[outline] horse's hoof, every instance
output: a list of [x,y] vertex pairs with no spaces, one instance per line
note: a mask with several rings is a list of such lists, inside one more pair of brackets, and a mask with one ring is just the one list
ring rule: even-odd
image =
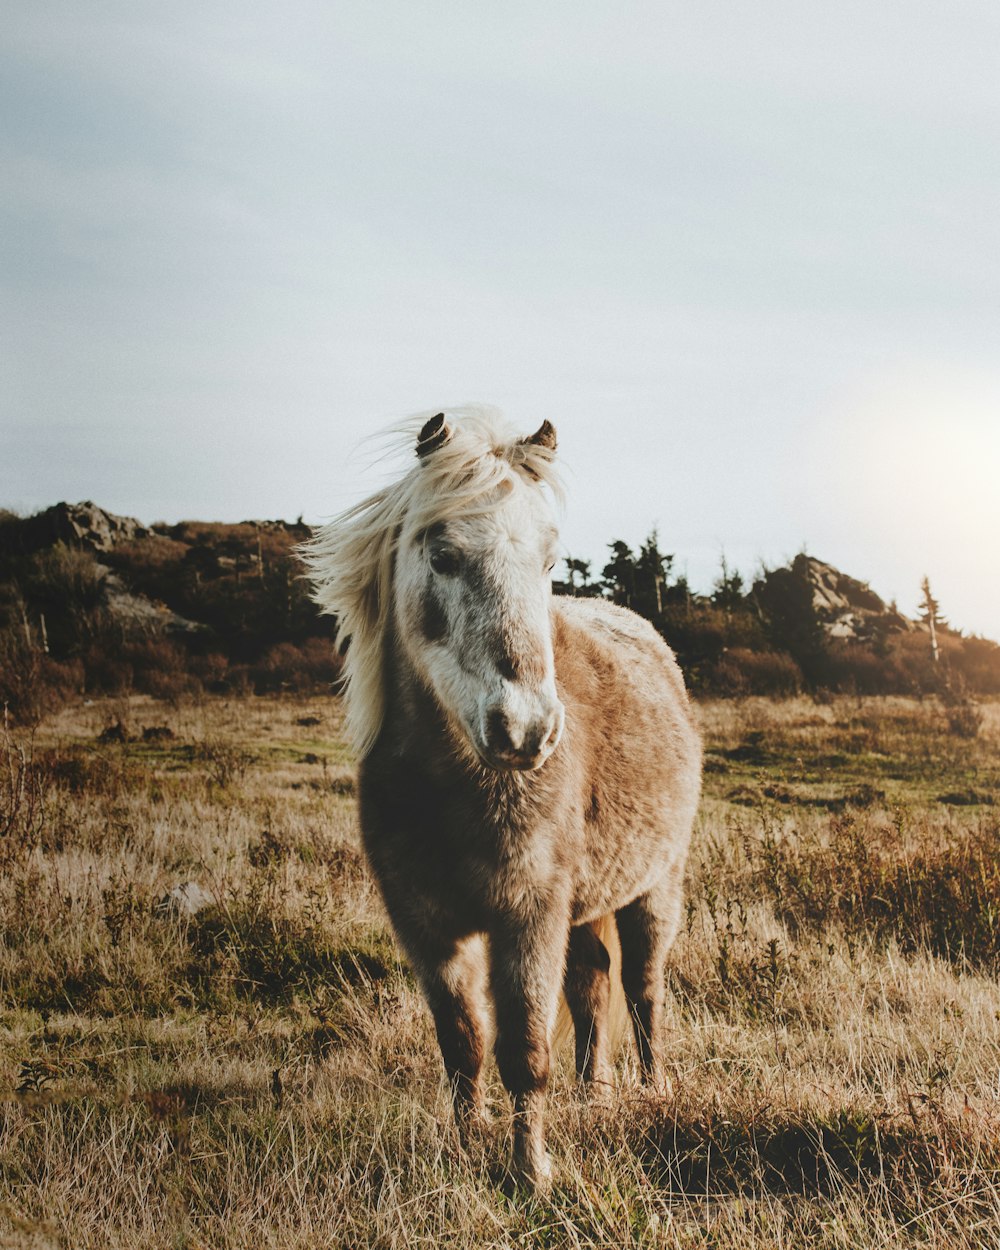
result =
[[463,1116],[458,1123],[459,1136],[463,1149],[468,1150],[482,1145],[492,1134],[494,1126],[494,1117],[484,1109],[477,1109]]
[[598,1109],[606,1108],[612,1105],[615,1092],[615,1084],[612,1075],[608,1073],[590,1078],[583,1083],[583,1092],[587,1104]]
[[551,1195],[554,1177],[554,1167],[551,1157],[546,1151],[530,1162],[524,1160],[514,1168],[514,1176],[521,1186],[530,1191],[532,1195],[538,1198],[546,1199]]

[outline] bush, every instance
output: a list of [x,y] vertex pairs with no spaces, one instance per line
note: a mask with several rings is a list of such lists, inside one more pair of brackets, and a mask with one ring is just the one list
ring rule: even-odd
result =
[[6,631],[0,634],[0,708],[6,707],[16,724],[36,726],[45,715],[55,711],[82,689],[84,682],[83,666],[77,661],[59,662],[43,652],[28,646],[14,633]]
[[120,694],[134,690],[170,701],[199,692],[202,686],[198,676],[189,670],[190,661],[184,649],[169,639],[159,636],[120,642],[114,647],[108,645],[109,640],[97,641],[88,648],[84,658],[87,691]]
[[862,817],[846,814],[831,821],[827,839],[775,839],[767,834],[754,853],[753,878],[762,896],[770,896],[775,914],[794,935],[803,930],[822,932],[831,921],[838,922],[848,933],[882,944],[893,939],[907,952],[923,948],[942,958],[995,972],[1000,965],[1000,831],[995,820],[984,821],[959,839],[912,848],[905,844],[901,829],[882,830],[876,843]]
[[905,693],[913,687],[913,678],[909,677],[893,655],[879,656],[868,646],[862,643],[840,641],[831,645],[828,658],[827,675],[828,685],[835,690],[852,694],[871,694]]
[[300,644],[284,642],[270,648],[263,658],[250,668],[255,688],[258,693],[286,690],[302,693],[307,693],[328,688],[338,679],[342,666],[341,658],[327,639],[311,638]]
[[127,644],[123,650],[126,659],[131,664],[135,689],[158,698],[175,701],[182,696],[200,692],[202,683],[188,670],[188,657],[182,648],[171,640],[160,637],[141,640]]
[[726,651],[707,676],[706,683],[713,692],[730,697],[757,695],[776,697],[795,695],[801,691],[803,681],[801,669],[788,654],[771,651],[757,651],[736,647]]
[[188,669],[206,689],[215,693],[220,693],[229,689],[228,678],[230,671],[228,658],[219,652],[210,652],[203,655],[191,656],[188,662]]
[[944,652],[952,672],[963,681],[966,687],[981,694],[1000,694],[1000,645],[982,637],[954,638],[945,634],[945,645]]
[[948,685],[941,695],[949,730],[955,736],[969,740],[977,738],[983,723],[983,714],[978,705],[973,702],[969,695],[967,684],[961,676],[952,676]]

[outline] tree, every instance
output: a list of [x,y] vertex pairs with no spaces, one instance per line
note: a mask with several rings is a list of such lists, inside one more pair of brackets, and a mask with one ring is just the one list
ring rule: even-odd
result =
[[636,586],[636,567],[634,554],[625,542],[617,540],[609,545],[613,557],[604,568],[602,574],[604,582],[614,602],[630,607],[635,596]]
[[798,554],[790,567],[765,571],[753,586],[753,597],[761,616],[769,642],[777,651],[787,651],[798,664],[810,685],[814,686],[822,682],[826,674],[828,659],[825,634],[816,606],[813,587],[807,575],[807,556]]
[[737,570],[730,572],[724,550],[720,557],[720,574],[715,583],[710,597],[713,604],[723,610],[728,618],[731,613],[741,607],[744,601],[744,585],[742,577]]
[[646,617],[661,616],[663,612],[665,594],[668,584],[674,560],[673,554],[664,555],[658,548],[658,531],[654,528],[641,547],[636,566],[636,584],[638,595],[637,610]]
[[[590,576],[591,562],[570,557],[564,559],[571,594],[576,595],[580,593],[586,596],[590,583]],[[577,577],[579,577],[579,592],[577,588]]]
[[921,583],[921,598],[919,606],[922,622],[927,625],[930,637],[932,659],[936,663],[940,661],[940,650],[937,638],[938,628],[944,628],[947,623],[940,611],[940,605],[933,595],[928,576],[925,575]]

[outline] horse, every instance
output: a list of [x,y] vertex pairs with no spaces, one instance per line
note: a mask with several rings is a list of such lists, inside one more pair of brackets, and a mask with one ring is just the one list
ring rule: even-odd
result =
[[543,1134],[553,1026],[563,991],[576,1034],[576,1072],[596,1089],[610,1084],[608,917],[621,947],[621,975],[644,1081],[661,1089],[666,956],[681,922],[683,873],[701,785],[701,742],[677,661],[650,623],[603,599],[552,595],[558,536],[551,502],[561,499],[554,427],[547,421],[530,437],[517,437],[493,409],[463,409],[419,419],[415,460],[400,479],[316,530],[303,549],[315,601],[336,619],[337,639],[347,640],[343,674],[346,728],[359,756],[359,804],[363,846],[396,935],[413,969],[433,1019],[462,1141],[487,1119],[482,1072],[493,1008],[496,1065],[514,1106],[512,1171],[517,1180],[542,1193],[551,1185],[552,1166]]

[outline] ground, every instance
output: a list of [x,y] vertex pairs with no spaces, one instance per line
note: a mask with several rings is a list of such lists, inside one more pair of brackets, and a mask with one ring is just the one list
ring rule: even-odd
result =
[[340,736],[341,710],[335,698],[210,700],[173,706],[136,698],[69,707],[30,734],[9,730],[0,762],[0,1246],[49,1247],[593,1246],[718,1247],[1000,1246],[1000,805],[1000,702],[956,712],[932,699],[704,703],[699,709],[707,746],[706,787],[689,869],[687,916],[671,962],[668,1000],[671,1097],[656,1101],[638,1088],[630,1048],[622,1047],[612,1106],[591,1108],[575,1089],[568,1052],[557,1063],[549,1122],[558,1180],[549,1202],[512,1190],[502,1171],[509,1125],[506,1098],[491,1067],[496,1132],[469,1157],[458,1150],[430,1022],[391,936],[359,851],[352,762]]

